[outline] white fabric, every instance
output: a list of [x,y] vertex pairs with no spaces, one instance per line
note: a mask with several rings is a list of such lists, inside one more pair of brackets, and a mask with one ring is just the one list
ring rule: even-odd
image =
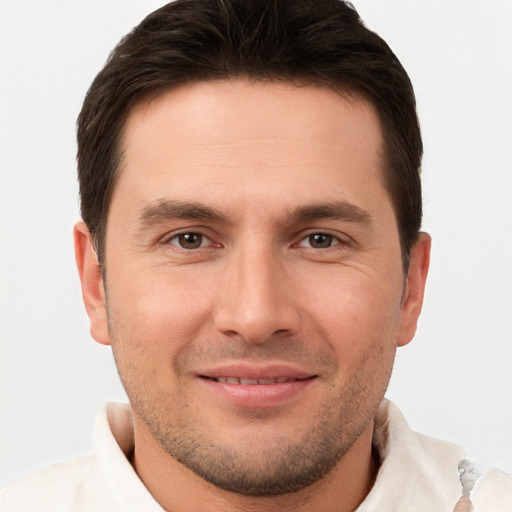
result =
[[134,442],[130,408],[127,404],[104,404],[97,415],[94,431],[94,454],[85,457],[52,466],[14,483],[0,491],[0,512],[7,512],[151,512],[163,512],[162,508],[153,498],[137,475],[127,459],[127,455],[132,451]]
[[[130,406],[121,404],[105,404],[99,412],[95,427],[95,452],[89,456],[53,466],[12,484],[0,492],[0,512],[114,512],[162,512],[162,508],[154,499],[130,465],[128,458],[133,449],[133,433]],[[381,464],[375,486],[356,512],[452,512],[456,502],[461,496],[461,487],[457,468],[459,461],[465,457],[464,451],[454,445],[412,432],[399,411],[391,402],[385,400],[379,410],[376,420],[374,444],[381,457]],[[470,496],[477,512],[512,512],[512,479],[495,470],[482,477]]]

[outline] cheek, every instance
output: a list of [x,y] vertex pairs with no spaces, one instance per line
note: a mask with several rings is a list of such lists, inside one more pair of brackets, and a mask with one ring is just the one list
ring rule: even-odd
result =
[[334,377],[334,386],[345,391],[343,393],[353,393],[358,396],[357,400],[362,408],[365,403],[375,407],[380,401],[385,392],[394,362],[397,344],[399,321],[399,309],[395,300],[391,301],[389,296],[375,291],[374,287],[359,285],[352,289],[347,287],[337,300],[324,308],[324,321],[316,322],[316,327],[322,338],[328,341],[339,370]]
[[112,281],[121,285],[115,289],[108,288],[108,303],[112,319],[112,327],[116,332],[116,336],[123,343],[144,345],[145,357],[171,357],[192,340],[200,335],[201,330],[205,329],[209,318],[210,302],[206,294],[201,291],[200,287],[194,286],[186,276],[169,276],[168,272],[139,273],[130,279],[126,276],[117,276]]
[[400,292],[399,287],[387,281],[379,282],[371,275],[361,275],[358,271],[349,273],[336,279],[330,278],[322,293],[315,293],[310,302],[309,310],[314,323],[314,327],[330,344],[332,349],[338,353],[338,357],[342,360],[360,356],[369,349],[381,350],[382,345],[395,345],[398,333],[400,314]]

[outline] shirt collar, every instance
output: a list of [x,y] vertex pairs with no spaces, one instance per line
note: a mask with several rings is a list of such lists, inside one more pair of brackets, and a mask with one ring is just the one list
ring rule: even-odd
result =
[[458,467],[459,461],[465,457],[465,452],[456,445],[425,436],[412,431],[398,408],[391,402],[385,399],[378,410],[375,420],[373,444],[380,457],[381,463],[375,484],[365,500],[356,512],[368,512],[378,510],[389,510],[395,512],[426,512],[451,510],[461,494]]
[[[380,406],[375,419],[373,443],[381,462],[375,485],[356,512],[368,512],[389,510],[395,512],[431,512],[435,510],[451,510],[460,496],[461,489],[457,467],[460,460],[465,457],[465,452],[458,446],[412,432],[396,405],[385,399]],[[126,404],[110,403],[104,405],[99,411],[95,427],[96,462],[118,508],[127,512],[162,512],[163,508],[157,503],[138,476],[129,461],[134,445],[133,425],[130,406]]]
[[130,405],[117,403],[109,403],[103,405],[98,414],[94,430],[94,438],[96,450],[96,461],[100,473],[104,479],[118,510],[129,512],[162,512],[163,508],[156,501],[140,479],[128,460],[134,448],[134,434]]

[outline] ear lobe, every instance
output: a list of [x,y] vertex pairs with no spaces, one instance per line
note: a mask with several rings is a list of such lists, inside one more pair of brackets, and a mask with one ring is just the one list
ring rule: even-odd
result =
[[105,297],[104,285],[101,271],[93,245],[91,236],[84,222],[78,222],[74,228],[74,239],[75,257],[78,271],[81,282],[83,300],[90,320],[90,331],[93,338],[98,342],[105,345],[110,344]]
[[397,345],[402,346],[407,344],[411,341],[415,334],[418,320],[422,307],[426,281],[430,261],[431,239],[430,235],[422,232],[411,250],[410,257],[410,262],[402,300],[400,329],[398,337]]

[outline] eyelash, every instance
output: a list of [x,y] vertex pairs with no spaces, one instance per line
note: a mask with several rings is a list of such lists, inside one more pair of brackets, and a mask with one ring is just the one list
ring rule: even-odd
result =
[[[326,250],[339,245],[346,245],[349,243],[347,241],[342,239],[339,235],[336,235],[327,231],[315,231],[309,233],[301,238],[301,239],[296,246],[301,247],[305,247],[312,250]],[[311,242],[313,237],[323,237],[329,241],[329,245],[326,247],[312,247]],[[309,242],[309,245],[303,245]]]
[[[164,242],[166,244],[173,245],[185,251],[189,251],[213,247],[221,247],[221,245],[213,242],[209,236],[199,231],[194,231],[190,230],[174,234],[170,237],[166,238]],[[310,250],[326,250],[339,245],[348,245],[349,241],[343,239],[338,235],[333,234],[328,231],[313,231],[301,237],[298,243],[292,245],[295,247],[304,247]],[[180,242],[180,237],[186,237],[192,235],[202,238],[201,239],[197,247],[184,247]],[[311,247],[311,241],[312,237],[324,237],[329,243],[327,247]],[[305,245],[309,239],[310,245]],[[172,242],[176,239],[176,243]]]
[[[178,233],[174,234],[168,238],[164,242],[165,244],[174,245],[181,249],[186,251],[190,251],[196,249],[203,249],[209,247],[202,244],[208,240],[211,244],[213,243],[210,237],[199,231],[190,231],[185,231]],[[179,243],[180,237],[184,237],[194,235],[198,237],[201,237],[201,241],[199,247],[188,248],[184,247]],[[212,244],[219,247],[220,247],[220,244]],[[173,240],[176,240],[177,243],[173,243]]]

